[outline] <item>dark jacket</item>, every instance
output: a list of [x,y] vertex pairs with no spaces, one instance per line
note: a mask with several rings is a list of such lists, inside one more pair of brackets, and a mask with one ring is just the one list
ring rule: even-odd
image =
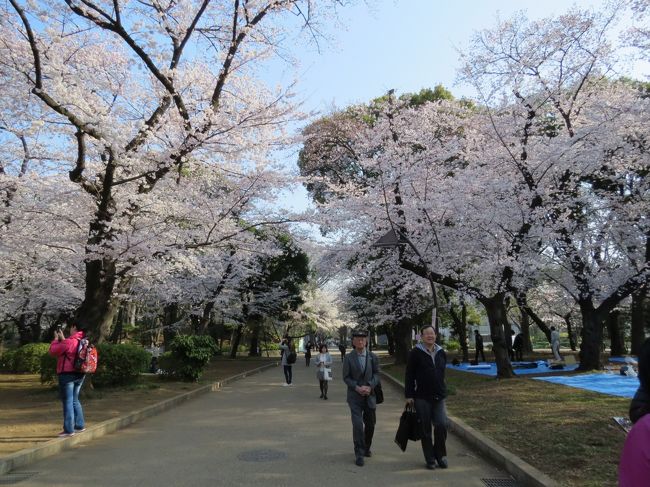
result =
[[440,347],[436,345],[434,360],[425,352],[417,347],[410,351],[407,364],[405,378],[405,397],[432,400],[437,400],[444,399],[447,395],[445,379],[445,369],[447,360],[445,351]]

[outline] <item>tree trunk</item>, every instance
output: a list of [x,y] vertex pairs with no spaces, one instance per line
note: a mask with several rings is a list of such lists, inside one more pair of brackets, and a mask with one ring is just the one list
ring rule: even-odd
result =
[[257,320],[249,322],[248,326],[251,334],[250,338],[249,347],[249,351],[248,356],[254,357],[261,356],[260,349],[260,342],[259,338],[260,336],[261,326],[260,321]]
[[607,328],[610,340],[610,352],[611,356],[621,356],[626,354],[623,332],[620,322],[620,310],[614,310],[608,314],[607,321]]
[[394,358],[396,364],[407,364],[408,355],[412,347],[412,322],[408,319],[402,319],[394,324],[395,351]]
[[572,351],[577,351],[577,342],[576,337],[577,335],[573,325],[570,318],[571,311],[563,316],[567,329],[570,347]]
[[461,307],[461,324],[458,335],[462,352],[462,360],[465,364],[469,362],[469,343],[467,329],[467,307],[465,302],[462,302]]
[[114,344],[120,343],[120,341],[124,327],[123,326],[125,318],[126,310],[125,312],[124,306],[119,306],[119,309],[117,313],[117,319],[112,331],[109,341]]
[[385,328],[387,340],[388,353],[390,356],[394,356],[395,352],[395,346],[394,329],[392,324],[388,325],[385,325]]
[[243,324],[239,324],[233,332],[233,336],[231,340],[230,358],[235,359],[237,355],[237,351],[241,342],[242,334],[244,326]]
[[31,324],[33,341],[36,343],[41,341],[41,336],[42,332],[41,327],[43,314],[42,312],[38,312],[34,320]]
[[79,325],[86,328],[92,340],[96,343],[100,343],[109,336],[116,308],[112,296],[116,280],[116,262],[112,259],[105,258],[86,262],[86,272],[84,300],[75,312],[74,319]]
[[493,352],[496,360],[497,374],[497,378],[511,378],[515,376],[509,357],[505,333],[505,325],[507,320],[503,294],[499,293],[489,298],[481,298],[480,301],[485,308],[488,316],[491,337],[493,344]]
[[648,287],[644,286],[632,295],[631,318],[631,353],[637,356],[639,355],[641,347],[645,340],[647,328],[650,328],[650,313],[648,299]]
[[520,308],[521,318],[521,331],[523,340],[522,347],[522,354],[526,355],[530,355],[533,351],[532,344],[530,336],[530,318],[528,314],[525,310]]
[[179,308],[178,303],[174,302],[175,303],[170,303],[164,306],[163,311],[163,338],[166,349],[168,349],[169,345],[174,338],[177,334],[176,328],[172,326],[179,321]]
[[600,370],[603,368],[602,350],[603,334],[602,318],[596,312],[590,300],[584,300],[579,303],[582,317],[582,325],[580,351],[579,355],[580,359],[579,371]]
[[19,345],[22,346],[33,342],[32,337],[32,330],[27,321],[27,315],[23,312],[18,319],[16,323],[18,331],[19,339]]

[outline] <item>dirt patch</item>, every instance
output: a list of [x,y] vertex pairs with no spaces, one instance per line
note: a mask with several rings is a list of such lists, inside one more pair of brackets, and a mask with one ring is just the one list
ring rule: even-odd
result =
[[[41,443],[53,439],[62,429],[62,409],[56,386],[40,384],[39,375],[0,374],[0,456],[4,456],[22,449],[34,447]],[[208,383],[221,380],[270,363],[274,360],[239,358],[235,360],[219,359],[212,362],[199,383],[189,383],[165,381],[156,376],[143,376],[137,384],[127,387],[106,389],[82,390],[81,400],[87,425],[91,425],[126,414],[200,387]]]

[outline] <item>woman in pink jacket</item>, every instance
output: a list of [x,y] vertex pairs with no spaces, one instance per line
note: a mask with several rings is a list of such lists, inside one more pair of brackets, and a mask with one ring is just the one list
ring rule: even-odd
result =
[[[619,466],[619,487],[648,487],[650,476],[650,413],[646,413],[637,420],[626,438],[621,455]],[[640,388],[645,391],[650,390],[650,338],[647,338],[640,350],[638,362],[639,366],[638,375],[640,382]],[[635,412],[640,415],[644,413],[645,409],[641,408]]]
[[79,401],[79,393],[85,377],[83,373],[75,371],[74,362],[80,340],[85,337],[85,330],[73,324],[70,327],[69,337],[66,339],[61,329],[56,330],[48,353],[57,358],[57,369],[60,396],[63,404],[63,414],[64,420],[62,432],[57,435],[60,437],[68,437],[85,430],[85,424],[82,407]]

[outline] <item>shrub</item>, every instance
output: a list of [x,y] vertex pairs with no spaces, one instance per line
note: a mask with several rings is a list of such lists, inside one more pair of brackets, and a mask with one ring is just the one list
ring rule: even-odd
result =
[[460,350],[460,342],[454,339],[450,339],[445,342],[444,348],[448,351],[456,351]]
[[183,335],[177,335],[170,344],[170,354],[165,353],[161,359],[160,366],[166,376],[167,375],[180,378],[187,381],[198,381],[205,367],[211,359],[219,350],[218,346],[211,336]]
[[24,345],[16,350],[15,353],[13,367],[13,371],[17,373],[40,373],[42,355],[48,355],[49,344],[45,343],[32,343]]
[[103,343],[98,346],[98,368],[92,379],[93,385],[99,387],[130,384],[136,381],[141,372],[147,372],[151,359],[151,355],[140,346],[129,344],[115,344]]
[[7,372],[14,372],[15,370],[14,363],[15,365],[15,356],[18,349],[12,349],[10,350],[6,350],[0,357],[0,370]]
[[56,372],[57,358],[50,355],[47,353],[41,356],[40,367],[40,379],[42,384],[50,383],[54,383],[57,377]]
[[175,378],[180,378],[180,370],[183,364],[179,359],[173,356],[171,352],[165,352],[158,358],[158,365],[159,369],[158,373],[164,378],[174,379]]

